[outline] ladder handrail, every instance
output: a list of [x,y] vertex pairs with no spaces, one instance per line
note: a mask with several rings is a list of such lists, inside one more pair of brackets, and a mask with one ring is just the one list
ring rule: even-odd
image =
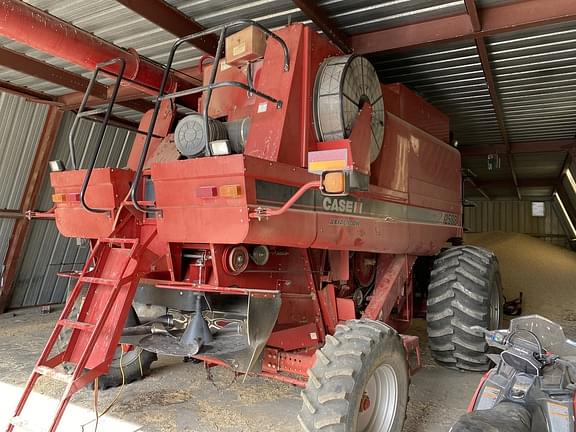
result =
[[[110,210],[90,207],[86,202],[85,197],[87,188],[103,141],[104,135],[112,114],[112,110],[118,94],[121,82],[123,78],[126,64],[125,60],[121,58],[116,58],[109,61],[98,64],[90,81],[81,103],[69,134],[69,143],[71,160],[73,169],[78,169],[76,162],[74,142],[79,124],[80,119],[93,115],[101,111],[105,114],[98,133],[95,152],[89,162],[85,176],[80,191],[80,201],[83,208],[88,211],[94,213],[106,213]],[[87,111],[85,109],[93,87],[100,73],[104,68],[114,64],[119,64],[119,70],[115,81],[110,99],[106,108]],[[109,74],[111,72],[103,71]]]
[[[209,145],[209,121],[208,112],[213,89],[228,86],[237,86],[245,89],[276,104],[277,108],[282,107],[282,101],[258,91],[251,86],[240,82],[230,81],[215,84],[218,63],[222,57],[225,39],[228,30],[233,27],[253,25],[278,42],[283,49],[284,63],[284,72],[288,72],[290,68],[290,60],[288,47],[283,39],[256,21],[245,19],[242,19],[218,26],[180,38],[174,42],[167,61],[159,90],[155,102],[155,107],[150,122],[130,192],[131,200],[134,208],[144,213],[160,213],[161,209],[154,207],[142,207],[137,199],[137,194],[140,187],[142,172],[152,138],[154,129],[160,110],[161,102],[166,99],[173,99],[178,96],[193,94],[206,90],[206,96],[203,106],[203,116],[205,143],[205,155],[213,156]],[[175,92],[168,95],[164,94],[176,52],[183,43],[219,32],[218,44],[208,85],[181,92]]]

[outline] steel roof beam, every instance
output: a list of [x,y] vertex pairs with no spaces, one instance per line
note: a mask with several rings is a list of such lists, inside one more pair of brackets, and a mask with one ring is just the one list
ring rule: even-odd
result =
[[32,102],[43,103],[51,103],[58,104],[58,97],[42,92],[33,90],[29,88],[15,85],[9,82],[0,80],[0,91],[16,95],[24,98]]
[[440,42],[446,42],[460,40],[471,40],[478,36],[484,37],[532,27],[561,22],[576,20],[576,2],[572,0],[524,0],[515,3],[479,9],[477,13],[479,21],[483,25],[480,30],[476,31],[468,13],[438,19],[355,35],[349,37],[350,45],[357,54],[367,54],[398,49],[412,48]]
[[[25,55],[20,53],[0,46],[0,65],[19,72],[71,89],[79,91],[83,91],[88,87],[89,80],[82,76]],[[96,84],[93,89],[94,95],[100,98],[106,98],[108,92],[107,87],[101,84]]]
[[497,88],[492,70],[488,51],[484,37],[479,34],[484,26],[484,22],[479,18],[478,11],[475,0],[465,0],[466,7],[471,26],[475,33],[475,43],[486,83],[500,132],[506,149],[505,153],[512,177],[518,199],[522,199],[517,173],[514,165],[514,161],[511,155],[511,150],[505,122],[505,118]]
[[480,21],[478,14],[478,10],[476,6],[475,0],[464,0],[466,9],[468,15],[474,32],[480,32],[482,27]]
[[318,26],[329,39],[343,51],[346,53],[352,52],[349,42],[348,36],[338,28],[336,24],[331,20],[324,10],[316,4],[316,1],[308,0],[293,0],[293,3],[310,19]]
[[468,183],[473,187],[483,196],[488,200],[491,200],[491,198],[485,191],[482,187],[477,184],[475,180],[470,177],[466,177],[465,179],[464,177],[464,183]]
[[[122,5],[135,12],[154,24],[168,32],[178,37],[183,37],[204,30],[204,27],[180,11],[163,0],[117,0]],[[216,35],[210,35],[188,42],[195,47],[213,56],[215,55],[218,41]]]
[[[119,90],[117,98],[117,102],[129,107],[138,111],[145,112],[150,109],[153,109],[154,103],[139,99],[150,95],[134,87],[130,87],[122,86]],[[84,92],[74,92],[59,97],[59,101],[62,105],[62,110],[74,110],[78,108],[84,95]],[[201,86],[202,80],[197,67],[190,67],[180,70],[176,70],[175,73],[180,75],[187,76],[187,79]],[[88,101],[88,105],[98,105],[108,102],[111,91],[109,91],[108,99],[104,100],[91,96]],[[137,101],[140,107],[138,108],[130,106],[126,103],[122,102]]]
[[[100,64],[109,62],[113,59],[122,59],[125,64],[124,76],[126,84],[144,91],[151,95],[155,95],[160,86],[164,73],[164,69],[153,61],[141,56],[133,50],[121,48],[50,14],[21,1],[15,0],[0,0],[0,35],[44,52],[50,55],[61,58],[88,70],[93,70]],[[166,86],[167,91],[171,91],[178,86],[181,90],[196,87],[196,80],[191,80],[179,74],[170,73],[168,82]],[[108,63],[103,67],[103,71],[115,75],[119,69],[119,63]],[[182,98],[188,106],[195,109],[197,105],[197,97]],[[100,93],[99,97],[106,98],[107,94]]]
[[[528,141],[522,142],[510,143],[510,153],[514,154],[531,153],[564,152],[568,152],[576,149],[576,139],[564,139],[562,140]],[[464,146],[459,147],[462,156],[483,156],[491,154],[501,154],[506,152],[506,146],[503,144],[498,144],[494,145]]]
[[[0,46],[0,65],[27,75],[33,76],[42,80],[78,91],[78,93],[71,93],[80,95],[80,101],[89,83],[89,79],[77,74],[6,48]],[[13,84],[0,81],[0,89],[15,93],[28,99],[32,99],[36,102],[53,102],[60,105],[66,105],[66,95],[58,97],[17,86]],[[103,104],[109,97],[112,90],[106,85],[95,83],[90,104]],[[124,101],[120,98],[121,104],[132,109],[143,112],[153,108],[153,104],[145,101]],[[142,93],[136,92],[132,89],[121,87],[120,94],[128,93],[142,97]]]
[[[557,182],[557,178],[538,178],[518,179],[519,187],[526,188],[534,188],[555,187]],[[475,183],[480,187],[485,188],[498,188],[515,187],[514,183],[509,179],[485,180],[475,179]]]

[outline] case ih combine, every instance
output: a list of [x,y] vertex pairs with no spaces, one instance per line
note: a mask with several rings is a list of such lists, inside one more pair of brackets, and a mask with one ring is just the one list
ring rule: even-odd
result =
[[[402,85],[381,85],[373,66],[362,56],[346,55],[320,35],[300,23],[271,32],[254,22],[242,20],[178,40],[172,49],[161,83],[151,77],[148,86],[157,89],[155,110],[143,116],[127,167],[94,167],[98,149],[85,168],[74,159],[74,128],[71,134],[72,165],[53,164],[54,218],[62,236],[90,239],[91,251],[82,272],[67,275],[78,280],[34,369],[8,431],[14,426],[38,377],[44,375],[68,383],[49,431],[55,431],[72,394],[91,383],[105,387],[118,384],[121,366],[128,380],[138,379],[158,354],[191,357],[244,374],[254,374],[302,386],[303,406],[298,419],[305,431],[401,431],[405,416],[410,375],[419,365],[418,337],[405,335],[415,311],[427,314],[430,345],[435,359],[446,366],[468,370],[488,370],[484,335],[469,327],[497,328],[501,306],[498,266],[494,254],[476,247],[459,246],[462,235],[460,155],[450,144],[448,118]],[[203,87],[181,88],[170,69],[176,52],[183,43],[213,33],[220,35],[217,53],[211,64],[204,67]],[[93,82],[102,71],[116,76],[116,87],[137,75],[123,58],[111,58],[96,69]],[[115,99],[103,110],[85,110],[89,88],[76,120],[105,111],[104,131]],[[57,344],[64,334],[68,339],[64,346]],[[62,373],[61,364],[72,366]]]

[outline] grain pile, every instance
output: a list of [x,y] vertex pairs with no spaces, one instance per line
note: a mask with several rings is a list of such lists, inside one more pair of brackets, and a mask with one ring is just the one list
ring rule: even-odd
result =
[[526,235],[513,233],[493,232],[494,233],[470,234],[465,235],[465,242],[487,248],[495,252],[499,259],[505,297],[509,299],[518,297],[520,292],[524,292],[523,315],[536,313],[558,322],[565,326],[566,331],[572,338],[576,337],[574,330],[576,326],[576,253],[549,243]]

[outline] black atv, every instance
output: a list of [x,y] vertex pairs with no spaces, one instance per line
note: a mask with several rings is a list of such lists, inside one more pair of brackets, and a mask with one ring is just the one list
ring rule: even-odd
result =
[[500,355],[488,354],[497,366],[484,375],[468,407],[468,412],[451,428],[450,432],[575,432],[576,352],[576,342],[567,339],[561,326],[541,316],[534,315],[512,319],[509,330],[488,331],[474,326],[471,331],[484,332],[488,345],[502,351]]

